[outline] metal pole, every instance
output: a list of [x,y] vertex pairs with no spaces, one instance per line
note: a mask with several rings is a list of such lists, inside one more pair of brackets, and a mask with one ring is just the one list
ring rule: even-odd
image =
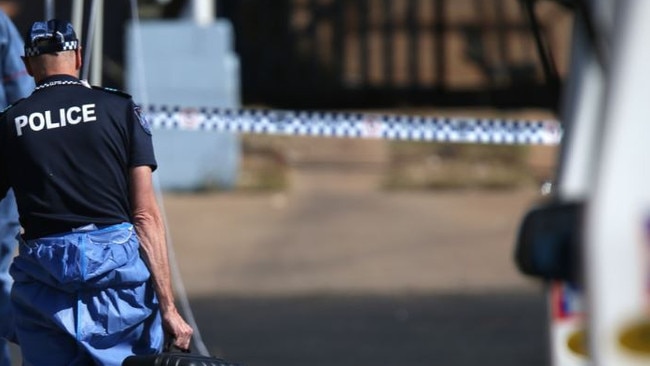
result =
[[74,28],[77,32],[77,36],[81,38],[81,31],[83,24],[82,25],[83,17],[83,12],[84,0],[73,0],[71,20]]
[[101,85],[102,81],[103,47],[103,18],[104,0],[94,0],[97,6],[93,9],[99,13],[96,14],[94,28],[95,30],[93,39],[92,60],[90,83],[94,85]]
[[54,0],[46,0],[45,5],[45,20],[49,20],[54,18]]
[[203,26],[211,24],[214,20],[215,8],[214,4],[214,0],[193,0],[192,7],[193,5],[193,16],[196,23]]

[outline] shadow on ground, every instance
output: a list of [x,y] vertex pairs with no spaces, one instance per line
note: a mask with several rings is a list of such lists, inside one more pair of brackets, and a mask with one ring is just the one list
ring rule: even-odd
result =
[[537,366],[548,365],[545,296],[540,292],[508,292],[477,294],[387,295],[354,296],[320,295],[289,297],[269,297],[251,298],[218,296],[192,299],[191,303],[204,340],[210,352],[247,366],[376,366],[430,366],[434,365],[457,366],[493,365],[506,366]]

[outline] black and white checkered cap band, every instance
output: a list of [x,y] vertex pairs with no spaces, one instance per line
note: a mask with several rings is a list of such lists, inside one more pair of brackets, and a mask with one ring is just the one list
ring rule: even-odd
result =
[[37,56],[41,54],[55,52],[74,50],[78,49],[79,42],[76,40],[72,41],[66,41],[61,44],[34,46],[25,48],[25,56],[30,57]]
[[552,120],[540,120],[536,121],[501,119],[473,118],[458,118],[350,113],[293,111],[249,109],[183,109],[178,107],[150,106],[146,109],[149,121],[153,128],[192,131],[222,131],[242,133],[259,133],[264,134],[379,139],[465,143],[558,145],[563,134],[559,122]]

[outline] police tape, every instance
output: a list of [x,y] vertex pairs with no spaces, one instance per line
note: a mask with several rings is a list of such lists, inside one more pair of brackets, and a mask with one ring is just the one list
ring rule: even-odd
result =
[[562,129],[559,123],[553,120],[538,120],[534,121],[509,119],[416,116],[364,113],[251,109],[195,108],[166,107],[150,105],[145,108],[147,118],[153,128],[189,131],[215,131],[297,136],[338,137],[436,142],[501,144],[550,145],[559,144],[562,136]]

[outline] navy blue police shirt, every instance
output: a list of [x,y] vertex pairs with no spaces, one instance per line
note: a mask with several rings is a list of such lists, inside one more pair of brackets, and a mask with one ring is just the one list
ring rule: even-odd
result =
[[64,232],[93,223],[101,227],[131,221],[131,210],[129,196],[129,169],[138,166],[150,166],[153,171],[157,166],[152,145],[151,132],[146,121],[128,95],[104,89],[89,88],[73,76],[58,75],[43,80],[29,97],[9,107],[0,117],[0,197],[4,196],[10,187],[14,189],[25,239],[32,239]]

